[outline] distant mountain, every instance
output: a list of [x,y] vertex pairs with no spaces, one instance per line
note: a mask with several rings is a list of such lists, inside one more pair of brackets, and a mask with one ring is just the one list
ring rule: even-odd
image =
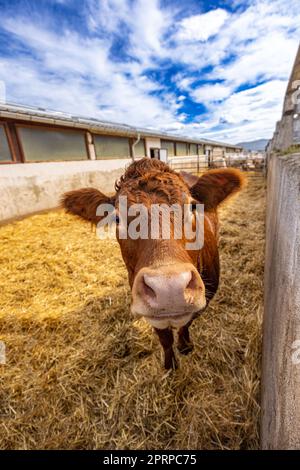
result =
[[235,145],[243,147],[245,150],[252,151],[264,151],[269,139],[259,139],[257,140],[245,142],[241,142]]

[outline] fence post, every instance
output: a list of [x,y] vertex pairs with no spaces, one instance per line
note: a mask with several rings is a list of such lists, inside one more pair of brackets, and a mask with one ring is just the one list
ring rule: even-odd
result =
[[265,304],[263,334],[262,391],[262,412],[261,443],[263,449],[300,449],[300,262],[300,228],[299,224],[300,204],[299,192],[300,184],[300,153],[283,157],[272,156],[269,164],[267,194],[266,250],[265,265]]

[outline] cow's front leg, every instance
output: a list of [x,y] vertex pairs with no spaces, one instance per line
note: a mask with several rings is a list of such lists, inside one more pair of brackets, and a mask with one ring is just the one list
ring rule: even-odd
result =
[[173,332],[171,328],[161,329],[155,328],[155,330],[159,338],[160,344],[162,345],[164,352],[164,367],[167,369],[171,369],[171,368],[175,369],[177,368],[177,364],[173,349],[173,343],[174,341]]
[[189,330],[189,326],[191,325],[192,321],[190,321],[184,326],[179,329],[178,334],[178,342],[177,347],[180,353],[186,355],[192,351],[194,347],[193,344],[190,339]]

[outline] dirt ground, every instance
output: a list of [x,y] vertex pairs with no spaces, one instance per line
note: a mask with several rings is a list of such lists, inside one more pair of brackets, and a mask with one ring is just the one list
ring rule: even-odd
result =
[[180,357],[180,369],[167,372],[162,368],[161,349],[149,326],[142,320],[134,320],[129,313],[130,294],[126,275],[117,242],[98,240],[89,225],[59,211],[33,216],[0,228],[0,339],[6,344],[6,364],[0,366],[0,448],[5,449],[179,449],[244,449],[258,448],[260,363],[264,241],[264,182],[262,178],[250,178],[248,187],[221,210],[221,242],[220,247],[222,267],[221,284],[217,295],[205,313],[190,327],[195,346],[194,352],[186,357]]

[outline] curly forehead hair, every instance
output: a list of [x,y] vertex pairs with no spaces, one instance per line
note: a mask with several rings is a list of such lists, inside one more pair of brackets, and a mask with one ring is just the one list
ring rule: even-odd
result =
[[172,203],[182,201],[183,193],[189,193],[189,190],[186,184],[180,175],[173,170],[166,164],[156,159],[145,158],[133,162],[127,169],[115,186],[117,193],[126,193],[129,197],[129,199],[144,199],[146,195],[150,196],[155,194],[155,199],[160,199],[166,202]]
[[153,180],[157,178],[158,180],[171,183],[176,179],[176,182],[180,181],[185,185],[184,181],[179,174],[170,168],[167,164],[156,159],[151,159],[146,157],[139,160],[135,161],[127,168],[125,172],[115,184],[115,188],[117,192],[127,183],[134,180],[140,180],[141,186],[145,186],[148,181]]

